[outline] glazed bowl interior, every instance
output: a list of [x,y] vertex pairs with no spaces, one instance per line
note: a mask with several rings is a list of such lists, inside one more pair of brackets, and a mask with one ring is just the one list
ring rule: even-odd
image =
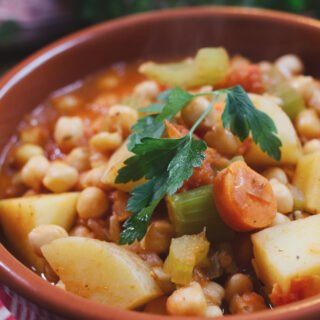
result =
[[[315,76],[320,76],[320,23],[313,20],[292,15],[268,11],[236,8],[212,8],[208,7],[157,12],[116,20],[82,31],[56,42],[27,59],[3,77],[0,83],[0,146],[2,150],[22,117],[38,105],[52,92],[62,87],[85,77],[116,62],[142,60],[150,58],[169,59],[194,54],[198,48],[208,46],[223,46],[232,54],[241,54],[255,61],[272,60],[283,54],[294,53],[301,57],[306,66],[306,72]],[[0,281],[31,301],[56,314],[67,318],[82,319],[150,319],[155,320],[166,318],[161,316],[153,316],[131,311],[122,311],[96,304],[55,288],[18,262],[4,247],[0,244]],[[315,297],[304,301],[274,310],[243,316],[234,316],[234,320],[253,319],[319,319],[320,309],[320,298]]]

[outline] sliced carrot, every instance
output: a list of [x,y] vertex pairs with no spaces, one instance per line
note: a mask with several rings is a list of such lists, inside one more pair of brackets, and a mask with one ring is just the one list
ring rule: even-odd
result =
[[271,185],[268,180],[247,166],[244,161],[236,161],[230,165],[225,169],[218,173],[214,180],[214,198],[220,215],[226,224],[234,230],[241,232],[250,231],[266,227],[272,223],[276,213],[276,199],[272,191]]

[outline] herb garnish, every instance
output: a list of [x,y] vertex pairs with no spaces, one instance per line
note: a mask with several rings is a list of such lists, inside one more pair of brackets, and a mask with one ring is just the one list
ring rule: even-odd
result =
[[281,156],[280,150],[281,142],[275,134],[277,130],[273,121],[267,114],[255,108],[248,96],[241,86],[237,86],[228,91],[226,103],[226,106],[222,115],[222,119],[224,127],[230,129],[233,134],[239,137],[241,141],[245,140],[249,135],[250,131],[251,131],[254,142],[258,145],[262,151],[266,152],[269,156],[278,161],[280,160]]
[[[210,111],[221,94],[227,94],[226,105],[222,117],[223,126],[229,129],[243,141],[251,132],[254,140],[264,152],[274,159],[279,160],[281,156],[280,150],[281,142],[276,135],[276,128],[271,118],[266,114],[256,109],[240,85],[229,89],[223,89],[205,93],[191,94],[179,87],[166,91],[158,98],[159,102],[141,110],[145,112],[158,112],[158,114],[149,115],[139,120],[132,128],[133,133],[129,137],[128,148],[135,154],[125,161],[125,166],[119,170],[115,183],[125,183],[138,180],[144,177],[147,181],[133,189],[128,203],[127,210],[132,212],[132,216],[124,223],[124,229],[121,234],[120,244],[130,243],[142,239],[146,231],[153,212],[159,203],[166,194],[173,195],[193,173],[193,168],[201,166],[205,156],[206,144],[203,140],[198,140],[193,137],[193,133]],[[178,139],[161,138],[165,129],[164,120],[170,120],[195,97],[213,95],[211,103],[194,125],[186,136]]]

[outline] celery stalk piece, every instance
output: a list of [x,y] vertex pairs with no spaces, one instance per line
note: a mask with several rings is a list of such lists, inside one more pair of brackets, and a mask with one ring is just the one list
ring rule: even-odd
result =
[[286,113],[290,118],[292,120],[294,120],[298,113],[304,109],[306,108],[304,100],[300,93],[289,85],[290,84],[285,83],[281,83],[273,87],[269,90],[270,94],[271,94],[280,98],[283,102],[281,106],[281,107]]
[[210,245],[205,236],[204,231],[203,233],[192,235],[186,235],[178,238],[172,239],[170,247],[169,254],[164,264],[164,269],[165,273],[169,274],[172,282],[181,285],[186,285],[191,282],[192,279],[193,269],[198,265],[205,261],[209,250]]
[[162,84],[172,86],[191,87],[205,85],[213,85],[225,79],[229,69],[229,56],[224,48],[203,48],[198,51],[194,59],[189,59],[174,63],[162,63],[148,62],[141,65],[139,69],[140,72],[150,78],[157,81]]
[[166,199],[170,219],[174,226],[175,230],[178,235],[191,234],[199,233],[206,227],[206,235],[211,242],[223,241],[232,239],[234,234],[232,230],[226,226],[220,217],[213,200],[213,185],[207,185],[185,192],[176,194],[172,196],[167,196]]

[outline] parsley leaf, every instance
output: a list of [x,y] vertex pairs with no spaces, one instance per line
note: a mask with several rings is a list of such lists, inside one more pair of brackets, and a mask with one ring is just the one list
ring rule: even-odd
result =
[[[193,168],[201,166],[207,146],[204,141],[193,138],[193,133],[201,122],[208,114],[221,93],[227,93],[226,105],[222,117],[224,127],[229,129],[243,141],[251,132],[254,140],[262,150],[277,160],[281,158],[280,150],[281,142],[275,134],[276,128],[271,118],[266,114],[256,109],[241,86],[193,95],[178,87],[164,92],[158,98],[159,103],[152,104],[147,108],[143,108],[141,112],[149,112],[158,113],[141,118],[132,128],[133,133],[129,138],[129,149],[135,154],[125,161],[125,166],[119,170],[115,183],[125,183],[145,178],[146,182],[134,188],[131,192],[131,197],[128,202],[127,209],[132,215],[124,224],[120,239],[121,244],[130,243],[143,238],[153,213],[162,198],[167,194],[174,194],[193,173]],[[195,123],[187,135],[178,139],[168,139],[160,138],[165,130],[164,120],[170,120],[195,97],[200,95],[213,95],[211,103]]]
[[125,222],[123,231],[121,234],[120,244],[131,243],[136,239],[141,240],[145,233],[152,214],[157,205],[166,194],[174,194],[191,175],[193,171],[193,167],[199,167],[204,159],[204,152],[207,146],[204,141],[194,139],[190,133],[180,139],[166,139],[144,138],[141,144],[136,145],[132,151],[136,154],[125,162],[126,166],[121,169],[115,183],[124,183],[132,180],[134,181],[144,177],[151,180],[134,188],[131,193],[132,197],[129,199],[127,209],[134,214]]
[[[204,159],[204,152],[207,147],[205,142],[201,140],[196,140],[192,135],[195,129],[210,111],[217,98],[216,95],[206,110],[191,129],[188,134],[181,138],[177,139],[163,139],[146,137],[133,147],[132,151],[135,155],[125,161],[125,166],[120,169],[115,183],[126,183],[130,181],[136,181],[144,177],[149,181],[134,188],[131,193],[132,196],[128,202],[127,210],[134,214],[124,223],[124,229],[121,234],[120,240],[120,244],[131,243],[137,239],[141,240],[145,233],[153,212],[165,194],[174,194],[192,174],[194,167],[199,167]],[[186,99],[187,95],[182,98],[180,94],[179,99]]]
[[281,157],[280,148],[282,144],[279,138],[276,136],[277,130],[273,121],[267,114],[255,108],[248,96],[241,86],[237,86],[226,90],[227,94],[226,105],[222,117],[224,127],[230,129],[232,133],[239,137],[241,141],[245,140],[251,131],[254,142],[265,152],[271,157],[279,161]]
[[129,137],[128,145],[128,149],[132,151],[135,145],[140,144],[142,139],[146,137],[160,138],[165,130],[164,120],[170,120],[185,106],[193,99],[193,95],[178,87],[168,90],[167,90],[158,96],[156,99],[163,103],[155,103],[146,108],[141,109],[142,112],[147,112],[160,113],[156,115],[150,115],[139,119],[137,123],[132,127],[132,133]]
[[136,124],[133,125],[131,129],[133,133],[129,136],[128,141],[128,150],[131,151],[133,150],[134,146],[141,143],[141,139],[145,137],[149,137],[160,138],[164,132],[165,128],[164,124],[161,122],[156,122],[156,117],[155,115],[151,115],[139,119]]
[[192,100],[194,96],[186,91],[178,87],[175,87],[170,93],[169,97],[167,98],[166,103],[162,112],[157,116],[156,120],[162,122],[167,119],[167,120],[171,120],[178,112]]
[[194,167],[200,167],[205,157],[204,152],[207,148],[206,143],[202,140],[197,140],[188,136],[180,139],[181,141],[179,148],[174,156],[170,162],[167,169],[169,173],[167,184],[167,193],[171,195],[175,193],[182,185],[184,181],[188,179],[192,175]]
[[138,213],[128,218],[124,224],[124,230],[121,234],[119,244],[130,244],[137,240],[141,240],[146,232],[153,212],[159,203],[161,199],[158,199],[153,201],[150,205],[144,208]]

